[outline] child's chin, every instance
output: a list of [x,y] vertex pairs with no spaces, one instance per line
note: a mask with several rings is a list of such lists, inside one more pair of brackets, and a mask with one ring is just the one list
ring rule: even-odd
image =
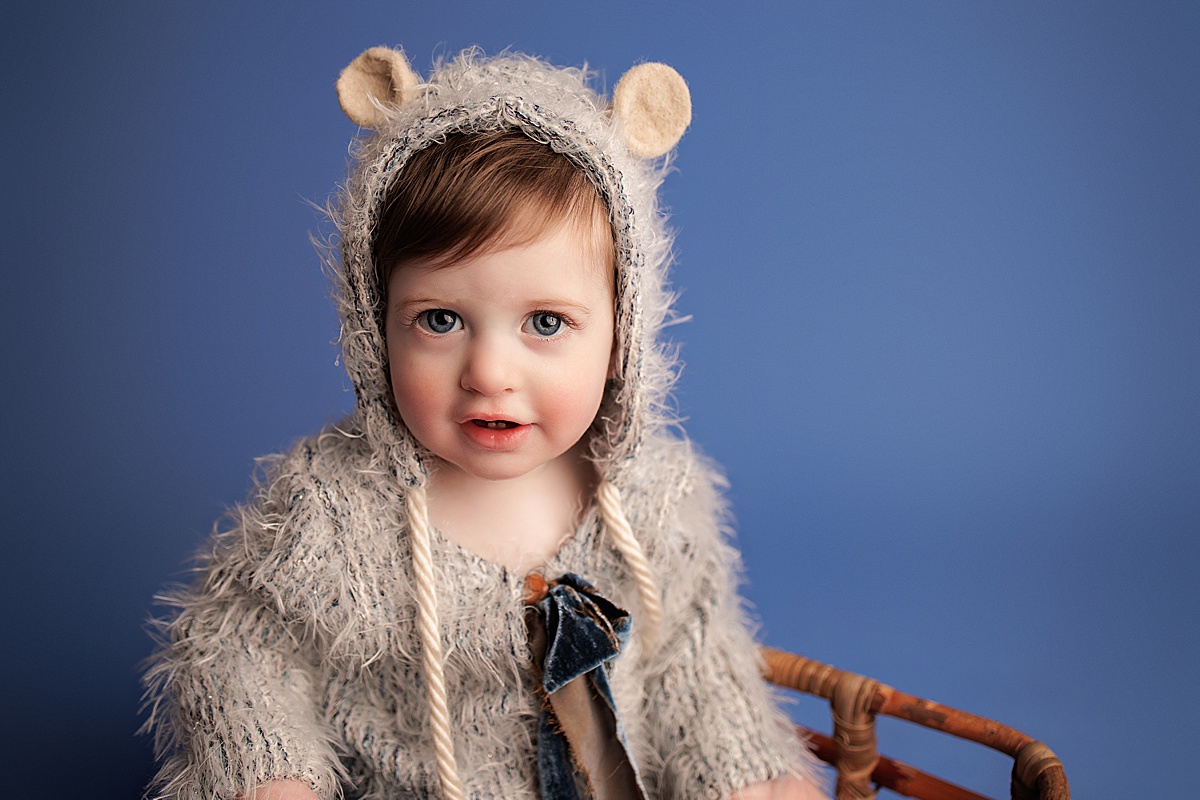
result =
[[504,481],[518,479],[534,471],[534,466],[522,459],[505,458],[492,456],[478,459],[466,459],[449,462],[451,466],[465,475],[479,480],[492,481]]
[[466,475],[479,480],[495,482],[514,481],[544,470],[565,470],[574,475],[576,471],[574,465],[579,457],[574,449],[548,459],[525,457],[510,453],[492,453],[456,461],[453,466]]

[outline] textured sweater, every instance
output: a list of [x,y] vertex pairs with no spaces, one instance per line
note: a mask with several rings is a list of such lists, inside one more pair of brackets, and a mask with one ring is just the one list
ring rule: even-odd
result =
[[[292,777],[309,783],[323,796],[394,797],[437,796],[418,644],[401,487],[394,475],[376,469],[362,437],[341,426],[302,443],[272,464],[257,496],[230,516],[232,526],[218,537],[196,584],[175,598],[180,610],[151,679],[160,702],[154,714],[176,749],[160,775],[161,797],[226,798],[267,779]],[[663,636],[651,654],[642,651],[636,636],[611,671],[612,688],[637,761],[653,797],[713,798],[779,774],[802,761],[801,747],[759,678],[755,651],[734,588],[738,557],[721,535],[722,510],[713,472],[681,441],[657,440],[643,449],[627,510],[663,587]],[[540,704],[535,695],[522,615],[524,579],[435,535],[447,676],[459,760],[468,796],[482,798],[537,797],[534,732]],[[637,593],[620,557],[606,542],[593,513],[587,513],[577,531],[543,569],[544,575],[581,574],[637,618]]]

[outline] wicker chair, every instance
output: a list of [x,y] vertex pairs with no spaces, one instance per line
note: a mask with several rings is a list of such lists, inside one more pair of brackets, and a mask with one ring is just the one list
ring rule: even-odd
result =
[[770,648],[762,648],[766,680],[778,686],[829,700],[833,718],[833,738],[802,728],[801,732],[809,738],[817,755],[837,770],[836,800],[871,800],[880,788],[924,800],[984,800],[988,798],[897,761],[879,755],[876,747],[875,718],[880,714],[904,720],[957,737],[983,744],[1014,758],[1011,788],[1011,800],[1069,800],[1069,790],[1062,763],[1045,744],[1000,723],[904,693],[866,677],[840,670],[814,660]]

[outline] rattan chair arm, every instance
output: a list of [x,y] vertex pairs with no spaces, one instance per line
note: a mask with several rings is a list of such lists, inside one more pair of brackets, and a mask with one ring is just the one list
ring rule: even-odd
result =
[[908,694],[880,683],[872,709],[879,714],[905,720],[919,725],[973,741],[1004,753],[1015,759],[1022,748],[1035,741],[1032,737],[996,721]]
[[[992,800],[985,796],[927,773],[903,762],[881,755],[872,776],[874,783],[901,795],[929,800]],[[799,732],[809,743],[814,753],[823,761],[829,764],[836,764],[837,752],[834,740],[826,735],[801,726],[796,726]]]
[[[1012,796],[1013,800],[1069,800],[1069,789],[1062,764],[1049,748],[1025,734],[999,722],[905,693],[886,685],[805,657],[771,648],[762,648],[765,678],[773,684],[829,700],[834,712],[836,747],[829,762],[838,766],[842,782],[849,775],[854,786],[847,787],[854,796],[861,791],[861,778],[866,756],[844,746],[848,730],[856,742],[869,743],[871,753],[881,765],[887,760],[874,754],[873,716],[882,714],[982,744],[1014,758]],[[873,768],[869,774],[875,783],[900,791],[880,780],[879,769]],[[913,794],[920,797],[965,798],[969,795]],[[856,715],[848,718],[846,708]],[[863,730],[869,725],[871,730],[869,735]]]

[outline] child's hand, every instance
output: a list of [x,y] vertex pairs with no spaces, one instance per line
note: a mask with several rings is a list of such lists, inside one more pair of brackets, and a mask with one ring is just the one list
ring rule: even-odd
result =
[[729,800],[828,800],[827,795],[814,782],[797,778],[789,775],[772,781],[755,784],[735,793]]
[[320,800],[308,785],[298,781],[290,780],[274,780],[258,786],[247,796],[240,800]]

